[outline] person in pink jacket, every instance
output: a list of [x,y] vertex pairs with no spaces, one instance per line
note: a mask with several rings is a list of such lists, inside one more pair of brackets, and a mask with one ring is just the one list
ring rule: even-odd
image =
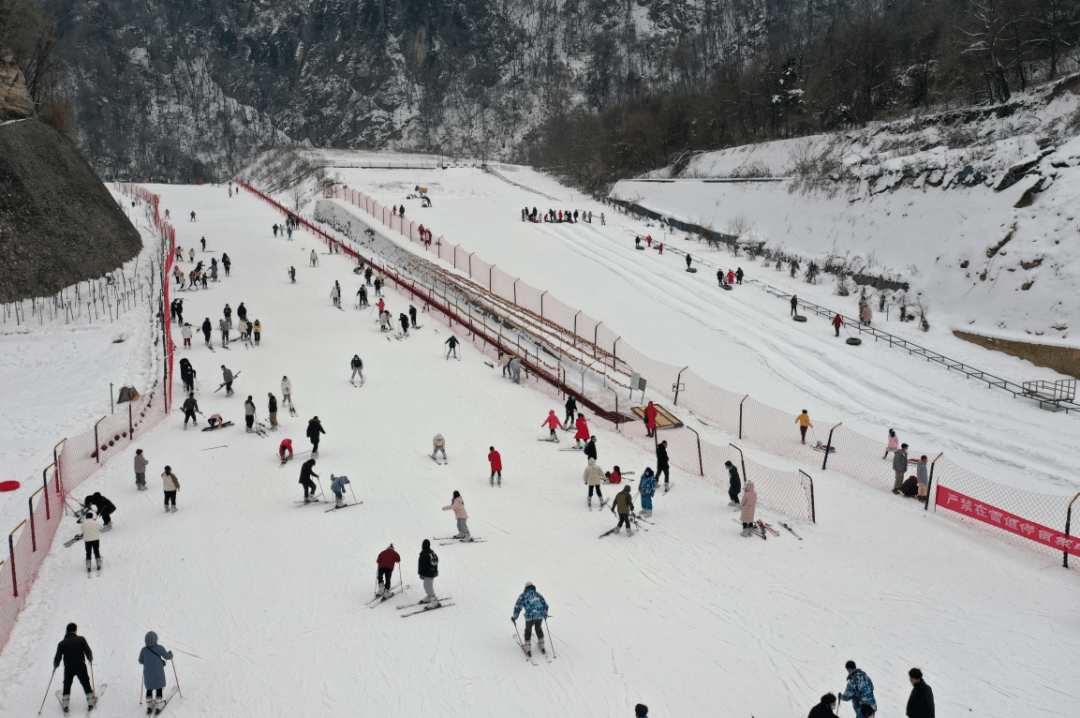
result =
[[899,447],[899,442],[895,432],[893,429],[888,429],[888,443],[883,459],[886,459],[890,453],[894,453]]
[[452,504],[442,507],[442,511],[453,510],[457,521],[457,525],[458,533],[452,538],[468,541],[472,541],[467,525],[468,516],[465,509],[463,501],[459,492],[455,490],[453,493]]
[[492,445],[489,449],[488,459],[491,466],[491,473],[490,482],[493,486],[497,477],[499,485],[501,487],[501,473],[502,469],[501,456]]
[[545,426],[549,427],[550,431],[549,441],[553,441],[557,443],[559,440],[555,429],[562,428],[562,424],[558,419],[554,410],[550,410],[548,416],[541,426]]
[[757,497],[756,490],[752,481],[747,480],[744,489],[743,495],[741,501],[741,520],[743,528],[741,535],[747,537],[751,535],[753,528]]
[[586,420],[583,414],[579,413],[575,424],[577,431],[574,438],[575,440],[575,448],[581,448],[581,441],[588,441],[590,435]]

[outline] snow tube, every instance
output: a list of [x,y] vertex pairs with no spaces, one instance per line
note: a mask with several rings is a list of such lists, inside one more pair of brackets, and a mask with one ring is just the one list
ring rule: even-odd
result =
[[849,345],[856,346],[861,345],[862,341],[860,338],[854,337],[850,337],[845,341]]
[[644,246],[638,245],[634,247],[636,248],[634,249],[640,250],[644,250],[645,248]]
[[725,284],[721,286],[723,287],[723,289],[727,291],[732,291],[732,286],[729,284]]
[[799,322],[805,322],[807,321],[807,317],[802,315],[795,315],[793,318],[794,321]]
[[689,273],[695,273],[699,270],[696,269],[698,268],[690,267],[685,270]]
[[0,482],[0,492],[6,492],[13,491],[19,489],[21,485],[18,481],[11,480],[7,481]]

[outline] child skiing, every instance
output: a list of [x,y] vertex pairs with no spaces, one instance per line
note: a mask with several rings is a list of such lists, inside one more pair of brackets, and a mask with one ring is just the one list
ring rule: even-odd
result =
[[454,490],[451,504],[442,508],[442,511],[453,510],[457,523],[457,533],[453,538],[466,541],[472,541],[470,533],[467,527],[467,521],[468,517],[459,491]]
[[492,445],[489,449],[488,459],[491,467],[490,485],[494,486],[497,475],[499,485],[501,488],[501,472],[502,468],[501,457],[497,450]]
[[619,521],[614,531],[617,534],[624,524],[626,527],[627,536],[633,535],[630,523],[630,516],[633,512],[634,508],[632,500],[631,487],[627,485],[618,493],[611,509],[612,513],[618,513]]
[[441,433],[435,435],[433,439],[433,451],[430,457],[437,462],[436,455],[441,452],[444,461],[447,460],[445,449],[445,440]]
[[563,428],[557,417],[554,410],[551,410],[546,420],[540,425],[549,427],[550,432],[548,440],[558,443],[559,439],[556,433],[556,429]]
[[[157,643],[157,633],[150,631],[144,636],[145,646],[139,653],[139,662],[143,667],[143,681],[146,692],[147,706],[147,715],[160,713],[163,709],[166,702],[163,698],[163,690],[166,685],[166,678],[164,668],[166,661],[173,659],[173,654]],[[156,691],[156,700],[154,695]]]
[[533,583],[527,582],[523,592],[518,598],[514,607],[514,612],[511,620],[515,623],[520,613],[524,610],[526,623],[523,649],[527,656],[531,657],[531,638],[534,628],[538,638],[538,647],[541,653],[546,655],[545,640],[542,623],[547,616],[549,608],[545,600],[537,591]]
[[335,497],[335,508],[341,508],[345,506],[344,496],[345,484],[351,484],[347,476],[335,476],[331,473],[331,487]]

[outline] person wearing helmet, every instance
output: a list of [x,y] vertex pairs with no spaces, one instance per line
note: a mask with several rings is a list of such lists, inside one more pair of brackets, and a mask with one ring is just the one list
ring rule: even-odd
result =
[[542,595],[538,593],[533,583],[527,581],[523,592],[516,601],[512,619],[515,623],[520,613],[524,610],[526,623],[523,648],[527,656],[531,656],[531,639],[533,630],[535,629],[539,642],[538,646],[541,653],[546,655],[545,639],[541,622],[548,616],[548,605]]

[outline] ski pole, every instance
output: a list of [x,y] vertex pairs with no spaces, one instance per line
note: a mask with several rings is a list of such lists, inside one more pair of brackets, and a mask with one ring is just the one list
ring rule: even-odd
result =
[[43,710],[44,705],[48,695],[51,689],[51,684],[54,678],[57,667],[54,667],[46,692],[45,696],[43,699],[38,715],[40,715]]
[[548,617],[546,615],[544,618],[545,627],[547,631],[547,635],[551,648],[552,654],[552,658],[557,658],[556,653],[554,647],[553,640],[548,621]]
[[90,661],[91,677],[91,685],[92,691],[96,693],[96,681],[94,675],[93,661]]
[[180,688],[178,677],[175,664],[175,660],[172,661],[174,672],[174,678],[176,682],[177,686],[177,691],[182,699],[182,692]]
[[354,500],[354,504],[359,503],[356,499],[355,494],[353,490],[351,482],[349,484],[350,494],[353,495]]
[[143,701],[143,696],[145,681],[145,675],[143,675],[140,681],[140,685],[139,698],[140,696],[139,704],[142,705]]
[[512,622],[515,626],[515,630],[517,638],[519,645],[522,649],[524,653],[525,651],[524,644],[522,640],[520,635],[520,631],[517,625],[515,618],[512,618]]
[[325,499],[325,493],[324,495],[323,489],[321,485],[321,478],[317,476],[316,477],[319,483],[320,495],[322,495]]

